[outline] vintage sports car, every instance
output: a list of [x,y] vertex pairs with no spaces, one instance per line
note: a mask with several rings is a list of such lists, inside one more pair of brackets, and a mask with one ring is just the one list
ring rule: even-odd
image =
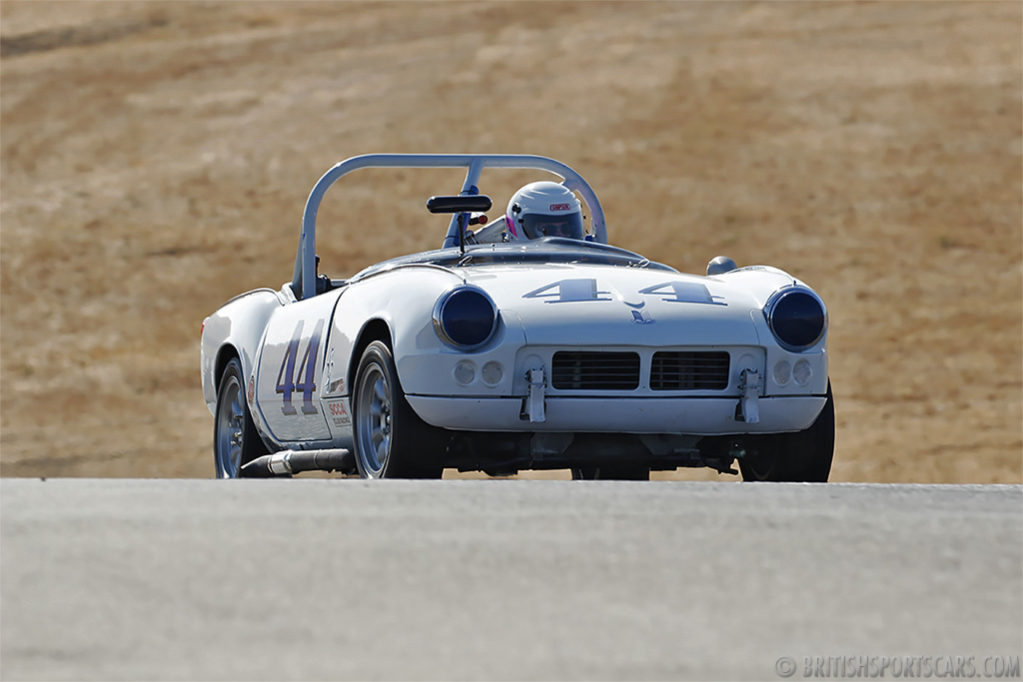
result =
[[[739,268],[728,257],[713,258],[705,276],[689,275],[607,243],[603,210],[588,182],[565,164],[539,156],[374,154],[350,158],[329,170],[314,186],[306,204],[292,280],[279,289],[259,289],[235,297],[204,321],[201,348],[202,389],[215,420],[214,445],[217,477],[285,476],[311,469],[356,473],[367,478],[439,478],[444,467],[506,475],[522,469],[571,469],[575,478],[648,479],[650,471],[700,466],[734,474],[736,461],[745,480],[827,481],[833,454],[834,414],[826,349],[828,318],[825,304],[811,288],[779,269],[761,265]],[[442,248],[378,263],[344,280],[318,274],[316,219],[323,193],[345,174],[367,167],[466,168],[461,194],[423,198],[430,212],[452,214]],[[589,215],[585,234],[510,238],[506,221],[484,222],[492,201],[477,188],[483,169],[535,169],[557,176]]]

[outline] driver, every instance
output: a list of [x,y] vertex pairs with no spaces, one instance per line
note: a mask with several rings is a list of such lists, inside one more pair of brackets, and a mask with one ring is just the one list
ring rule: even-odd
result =
[[505,223],[510,240],[536,239],[543,237],[563,237],[577,239],[584,239],[584,229],[580,201],[573,192],[561,184],[549,181],[541,181],[528,184],[519,189],[510,199],[505,216]]

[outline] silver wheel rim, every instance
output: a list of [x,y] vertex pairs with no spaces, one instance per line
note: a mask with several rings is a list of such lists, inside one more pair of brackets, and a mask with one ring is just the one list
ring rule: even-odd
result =
[[373,362],[365,370],[359,381],[356,408],[356,429],[357,451],[365,474],[372,478],[380,477],[387,463],[392,441],[392,411],[391,388],[387,377],[379,365]]
[[237,478],[240,470],[244,435],[244,413],[243,396],[238,378],[230,375],[222,388],[221,399],[217,417],[216,465],[218,478]]

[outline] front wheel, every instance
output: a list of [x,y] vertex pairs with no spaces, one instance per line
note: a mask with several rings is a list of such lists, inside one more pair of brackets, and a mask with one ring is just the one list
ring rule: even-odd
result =
[[433,439],[429,427],[421,421],[408,404],[400,384],[391,351],[385,343],[376,340],[369,344],[363,354],[357,372],[353,396],[355,453],[358,470],[362,478],[441,478],[442,467],[427,461],[434,454],[430,445]]
[[240,362],[234,357],[227,365],[222,374],[217,396],[214,442],[215,468],[217,478],[238,478],[243,465],[268,451],[259,436],[248,410],[243,387],[244,383]]
[[833,458],[835,425],[834,402],[829,381],[825,406],[813,424],[807,429],[798,433],[769,435],[756,438],[754,447],[755,451],[740,459],[740,468],[745,481],[827,482]]
[[650,480],[650,469],[644,466],[617,465],[602,465],[598,467],[584,467],[572,469],[572,480]]

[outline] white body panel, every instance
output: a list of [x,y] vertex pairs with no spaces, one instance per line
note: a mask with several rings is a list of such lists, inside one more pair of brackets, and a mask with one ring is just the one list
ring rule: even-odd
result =
[[211,413],[215,410],[217,397],[217,385],[221,377],[216,364],[222,353],[233,353],[239,356],[244,377],[252,377],[260,342],[273,312],[283,306],[285,300],[281,293],[268,289],[258,289],[235,297],[203,322],[201,346],[201,374],[204,399]]
[[[404,343],[405,338],[395,338],[399,372],[406,394],[429,396],[526,396],[525,373],[537,364],[530,359],[539,358],[546,367],[555,349],[636,350],[645,359],[656,350],[699,350],[728,349],[732,357],[732,379],[724,395],[738,395],[738,376],[744,368],[757,369],[762,377],[781,359],[808,361],[814,377],[806,387],[767,383],[763,395],[824,395],[827,385],[827,359],[823,342],[803,353],[789,353],[776,345],[760,309],[773,290],[792,283],[792,278],[777,270],[761,270],[709,278],[667,272],[591,265],[536,269],[497,266],[464,269],[465,280],[488,291],[501,312],[501,325],[492,342],[469,354],[448,348],[437,340],[428,318],[421,323],[414,343]],[[493,361],[505,368],[503,381],[492,385],[477,380],[466,386],[454,381],[454,367],[466,358],[480,368]],[[641,385],[632,395],[650,397],[653,392]],[[569,286],[551,287],[560,282],[572,282]],[[577,285],[592,281],[595,287]],[[645,290],[670,293],[639,293]]]
[[327,294],[306,301],[294,302],[275,311],[269,322],[262,343],[255,383],[256,409],[263,425],[278,443],[292,443],[303,441],[329,441],[331,436],[321,400],[323,365],[323,350],[328,322],[338,296]]

